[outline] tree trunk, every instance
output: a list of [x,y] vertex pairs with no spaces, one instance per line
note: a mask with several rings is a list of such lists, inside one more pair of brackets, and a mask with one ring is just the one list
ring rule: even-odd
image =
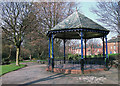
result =
[[92,44],[91,46],[91,56],[92,54]]
[[9,60],[11,56],[11,49],[10,47],[10,52],[8,58]]
[[119,43],[119,38],[117,38],[118,40],[117,39],[118,43],[118,55],[120,53],[119,50],[119,46],[120,48]]
[[17,47],[16,56],[16,65],[19,66],[19,61],[20,51],[20,47]]
[[32,57],[31,53],[29,59],[30,57],[30,62],[31,60],[31,55]]

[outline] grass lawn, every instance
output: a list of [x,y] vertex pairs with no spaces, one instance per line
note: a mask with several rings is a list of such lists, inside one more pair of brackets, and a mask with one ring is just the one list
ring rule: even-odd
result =
[[[25,61],[24,59],[24,61],[20,61],[20,63],[32,62],[38,62],[35,60],[31,60],[33,61],[27,60]],[[13,62],[9,62],[12,63],[16,63],[14,60]]]
[[22,68],[26,66],[27,65],[21,64],[19,65],[21,66],[17,66],[14,64],[11,64],[7,65],[0,65],[0,76],[9,72]]

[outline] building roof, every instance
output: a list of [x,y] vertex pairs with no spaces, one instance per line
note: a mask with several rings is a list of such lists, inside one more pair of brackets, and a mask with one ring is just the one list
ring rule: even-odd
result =
[[74,13],[69,16],[64,20],[51,29],[52,30],[58,30],[65,29],[78,28],[86,28],[90,29],[90,28],[94,29],[107,30],[107,29],[98,24],[92,20],[83,15],[77,11],[74,12]]
[[109,30],[108,30],[95,22],[92,20],[83,15],[77,11],[74,12],[74,13],[69,16],[61,22],[59,23],[49,31],[48,32],[47,34],[48,36],[52,34],[55,34],[55,38],[68,39],[80,39],[80,35],[77,33],[75,32],[81,32],[82,30],[83,34],[83,38],[89,39],[90,38],[96,38],[103,37],[103,35],[107,35],[109,32]]
[[[93,45],[93,48],[101,48],[103,47],[99,44],[97,45]],[[72,46],[72,49],[80,49],[82,48],[78,45],[79,46]],[[86,48],[90,47],[88,46],[90,45],[86,45]],[[85,48],[85,46],[82,47]]]
[[120,35],[116,37],[112,37],[112,39],[108,40],[108,43],[120,42]]

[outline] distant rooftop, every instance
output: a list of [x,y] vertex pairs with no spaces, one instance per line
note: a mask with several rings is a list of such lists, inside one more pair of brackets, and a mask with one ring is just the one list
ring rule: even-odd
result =
[[120,42],[120,35],[116,36],[118,37],[112,37],[109,41],[108,39],[108,43]]
[[[103,47],[99,44],[95,45],[94,44],[93,48],[101,48]],[[82,48],[78,45],[76,46],[72,46],[72,49],[80,49]],[[87,48],[90,46],[88,45],[86,45],[86,49]],[[84,49],[85,47],[85,46],[83,47]]]

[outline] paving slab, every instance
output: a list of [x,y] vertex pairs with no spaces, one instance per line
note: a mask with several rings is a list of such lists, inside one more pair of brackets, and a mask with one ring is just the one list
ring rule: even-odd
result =
[[[2,84],[24,84],[28,85],[33,84],[91,84],[92,81],[92,84],[118,84],[118,69],[114,68],[112,68],[108,71],[103,71],[96,73],[86,74],[82,75],[76,74],[69,74],[55,73],[49,72],[45,70],[47,66],[46,65],[46,64],[31,63],[27,63],[28,66],[24,68],[8,73],[0,77],[1,79],[2,77]],[[99,80],[103,78],[104,78],[104,80]]]

